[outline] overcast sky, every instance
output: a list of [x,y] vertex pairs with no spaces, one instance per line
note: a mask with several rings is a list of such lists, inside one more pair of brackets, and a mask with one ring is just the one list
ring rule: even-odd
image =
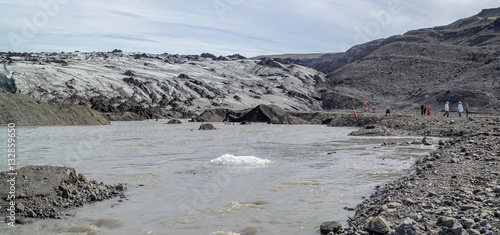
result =
[[500,7],[499,0],[421,0],[417,1],[403,0],[352,0],[348,1],[334,0],[15,0],[0,0],[0,8],[2,12],[0,24],[0,51],[32,52],[49,51],[108,51],[119,49],[129,52],[165,53],[178,54],[199,54],[207,52],[217,55],[228,55],[238,53],[248,57],[266,54],[333,52],[344,51],[349,47],[366,41],[404,33],[409,30],[449,24],[459,19],[475,15],[485,8]]

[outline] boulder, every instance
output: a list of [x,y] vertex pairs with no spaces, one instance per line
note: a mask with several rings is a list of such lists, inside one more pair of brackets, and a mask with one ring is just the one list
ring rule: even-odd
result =
[[183,123],[179,120],[177,119],[174,119],[170,120],[166,123],[169,124],[181,124]]
[[438,224],[442,224],[444,226],[448,228],[452,228],[457,226],[455,225],[461,225],[458,221],[457,219],[449,217],[440,217],[438,220]]
[[327,222],[323,222],[320,227],[320,230],[321,234],[329,234],[330,232],[337,233],[337,232],[342,230],[342,226],[340,222],[338,221],[329,221]]
[[430,138],[426,136],[426,138],[425,136],[422,140],[422,143],[425,145],[431,145],[433,144],[433,140]]
[[390,231],[391,230],[389,225],[385,218],[381,216],[378,216],[370,219],[366,229],[369,231],[374,233],[385,234],[389,233]]
[[211,124],[209,123],[205,123],[201,125],[200,126],[198,130],[213,130],[217,129]]

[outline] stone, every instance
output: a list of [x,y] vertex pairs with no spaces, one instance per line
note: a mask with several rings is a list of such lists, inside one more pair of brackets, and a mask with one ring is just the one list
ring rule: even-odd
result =
[[466,233],[462,226],[461,225],[457,223],[458,224],[453,224],[455,225],[451,228],[452,234],[457,235],[465,235]]
[[469,230],[469,235],[480,235],[481,234],[480,231],[473,229],[469,229],[468,232]]
[[181,121],[176,119],[171,119],[173,120],[170,120],[166,123],[169,124],[182,124],[182,122]]
[[476,222],[472,219],[462,219],[462,226],[466,229],[471,229],[472,227],[475,223]]
[[115,188],[117,189],[115,190],[122,191],[126,191],[127,189],[127,188],[126,184],[121,183],[123,184],[118,184]]
[[330,232],[337,233],[338,231],[342,231],[342,226],[340,222],[338,221],[326,221],[328,222],[323,222],[320,227],[320,230],[321,234],[327,234],[332,233]]
[[396,235],[411,235],[418,234],[417,232],[417,228],[413,225],[411,224],[401,223],[396,229]]
[[212,125],[214,124],[207,123],[203,123],[205,124],[201,124],[198,130],[213,130],[217,129]]
[[471,210],[478,209],[478,207],[474,205],[470,204],[468,205],[461,205],[460,208],[462,210]]
[[410,198],[406,199],[403,201],[403,203],[405,206],[410,206],[416,203],[415,202],[415,201]]
[[33,210],[29,209],[27,209],[27,214],[26,212],[27,217],[36,218],[37,216],[37,215]]
[[388,208],[392,209],[402,207],[402,204],[393,202],[391,203],[386,204]]
[[390,232],[390,230],[391,230],[389,225],[385,218],[381,216],[378,216],[370,219],[366,229],[369,231],[382,234],[386,234]]
[[25,210],[25,206],[21,203],[17,203],[16,206],[17,211],[22,212]]
[[433,145],[433,140],[430,138],[426,136],[426,137],[423,138],[421,142],[425,145]]
[[438,223],[443,225],[449,228],[453,228],[456,224],[459,224],[461,226],[458,222],[458,220],[454,218],[448,217],[441,217],[438,219]]
[[90,196],[91,201],[97,201],[98,199],[96,194],[95,193],[91,193]]
[[488,225],[488,221],[486,220],[481,220],[479,223],[480,226],[482,227],[486,227]]

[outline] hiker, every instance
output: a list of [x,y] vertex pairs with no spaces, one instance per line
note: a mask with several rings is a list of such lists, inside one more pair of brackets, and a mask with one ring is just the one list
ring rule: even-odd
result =
[[458,102],[458,106],[457,110],[459,114],[459,117],[462,117],[462,113],[464,110],[462,104],[462,102],[460,101]]
[[366,112],[370,111],[369,110],[369,108],[368,104],[365,104]]
[[385,115],[390,115],[390,109],[388,108],[387,107]]
[[358,116],[355,110],[353,110],[353,114],[355,118],[356,117]]
[[445,105],[444,111],[446,112],[442,115],[445,116],[449,117],[449,101],[447,101]]
[[430,107],[427,107],[427,115],[430,115]]
[[470,105],[466,104],[466,108],[465,109],[466,113],[466,117],[470,116],[469,115],[469,106]]
[[427,108],[426,104],[422,105],[424,106],[424,110],[423,114],[424,116],[427,112]]
[[421,104],[421,115],[422,115],[426,114],[424,112],[424,104]]

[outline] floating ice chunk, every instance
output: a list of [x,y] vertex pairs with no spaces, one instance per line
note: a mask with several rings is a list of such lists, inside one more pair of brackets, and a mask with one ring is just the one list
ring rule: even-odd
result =
[[230,154],[226,154],[219,157],[210,161],[210,164],[214,165],[233,166],[265,166],[273,163],[273,161],[252,156],[235,156]]
[[218,232],[213,232],[209,235],[240,235],[239,233],[229,232],[217,231]]

